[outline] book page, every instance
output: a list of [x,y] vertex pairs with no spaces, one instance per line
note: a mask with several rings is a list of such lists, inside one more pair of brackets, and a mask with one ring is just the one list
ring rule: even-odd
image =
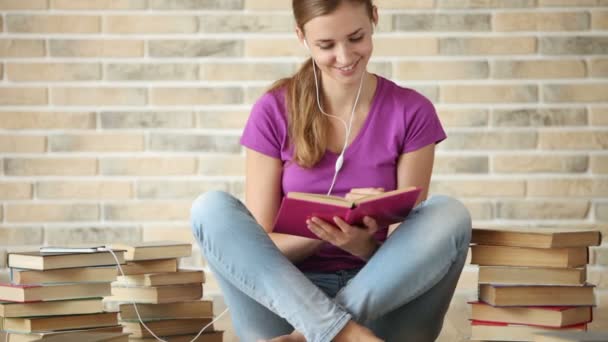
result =
[[355,205],[362,203],[373,201],[382,198],[389,197],[394,195],[403,193],[416,190],[418,188],[414,187],[406,187],[408,188],[403,188],[390,191],[379,194],[366,196],[358,199],[354,201]]
[[348,201],[341,197],[307,193],[295,192],[291,192],[287,194],[288,199],[289,198],[301,200],[318,203],[322,203],[334,205],[349,208],[353,207],[354,203],[350,201]]

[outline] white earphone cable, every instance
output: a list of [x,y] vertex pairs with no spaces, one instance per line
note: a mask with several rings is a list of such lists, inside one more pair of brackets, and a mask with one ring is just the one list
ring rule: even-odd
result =
[[[145,329],[156,339],[161,342],[169,342],[166,340],[164,340],[157,336],[143,321],[137,307],[136,302],[132,301],[129,303],[132,304],[137,315],[138,319]],[[215,322],[221,318],[228,310],[227,308],[209,323],[202,328],[198,333],[190,342],[194,342],[205,330]],[[121,275],[125,276],[124,272],[117,257],[114,252],[111,248],[100,248],[100,250],[104,250],[110,252],[114,258]],[[6,342],[8,342],[8,333],[7,336]]]
[[326,195],[331,195],[334,186],[337,179],[338,172],[339,172],[343,164],[344,159],[344,155],[347,147],[349,138],[351,133],[352,125],[356,108],[359,100],[362,89],[363,81],[365,77],[365,73],[362,75],[356,97],[352,109],[348,126],[346,121],[338,116],[326,113],[323,109],[320,102],[320,91],[318,83],[318,78],[316,70],[316,64],[313,58],[311,56],[312,62],[314,79],[315,81],[316,99],[317,105],[321,113],[329,117],[333,117],[337,119],[344,124],[345,128],[345,138],[343,147],[341,152],[337,159],[335,166],[335,170],[332,182],[328,191]]

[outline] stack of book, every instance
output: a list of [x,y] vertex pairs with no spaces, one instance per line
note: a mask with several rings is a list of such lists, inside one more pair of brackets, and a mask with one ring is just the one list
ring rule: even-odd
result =
[[[86,252],[45,253],[38,252],[11,253],[7,256],[10,273],[10,283],[0,285],[0,314],[8,342],[71,340],[69,335],[87,333],[91,341],[112,332],[116,341],[124,340],[123,329],[118,323],[117,312],[105,312],[102,299],[110,293],[110,283],[116,280],[116,261],[110,252],[104,251]],[[124,252],[116,250],[115,254],[119,262],[124,262]]]
[[[154,335],[171,342],[191,341],[203,327],[211,323],[213,319],[213,310],[212,301],[202,300],[205,277],[204,271],[178,269],[178,258],[191,256],[192,244],[167,241],[156,241],[127,245],[123,244],[111,246],[115,249],[126,250],[125,259],[127,263],[122,268],[125,275],[119,275],[117,280],[112,284],[111,296],[104,299],[107,307],[118,308],[121,322],[126,332],[130,333],[129,341],[156,341]],[[196,340],[202,342],[222,342],[223,331],[216,331],[211,324]],[[147,330],[146,326],[155,334],[153,335]]]
[[547,331],[585,331],[588,323],[592,321],[592,308],[595,304],[594,287],[586,283],[586,268],[589,252],[587,247],[601,244],[601,234],[597,231],[569,231],[548,229],[524,230],[511,229],[507,230],[473,229],[471,264],[479,264],[479,300],[472,303],[472,339],[491,341],[533,341],[535,333]]
[[537,333],[535,337],[534,342],[604,342],[608,341],[608,332],[604,331],[604,332],[597,331],[589,332],[558,331],[556,332],[545,332]]

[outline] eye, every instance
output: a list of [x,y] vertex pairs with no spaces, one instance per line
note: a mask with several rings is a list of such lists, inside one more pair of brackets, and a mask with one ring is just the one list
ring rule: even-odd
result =
[[326,44],[322,45],[319,45],[319,48],[323,50],[328,50],[333,48],[334,46],[334,44]]
[[351,37],[349,40],[352,42],[358,42],[362,40],[364,36],[362,35],[355,37]]

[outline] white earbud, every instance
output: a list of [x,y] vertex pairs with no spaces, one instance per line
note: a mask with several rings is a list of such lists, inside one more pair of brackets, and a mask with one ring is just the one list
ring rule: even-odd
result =
[[310,51],[310,49],[307,43],[306,38],[305,40],[304,38],[303,43],[306,49]]

